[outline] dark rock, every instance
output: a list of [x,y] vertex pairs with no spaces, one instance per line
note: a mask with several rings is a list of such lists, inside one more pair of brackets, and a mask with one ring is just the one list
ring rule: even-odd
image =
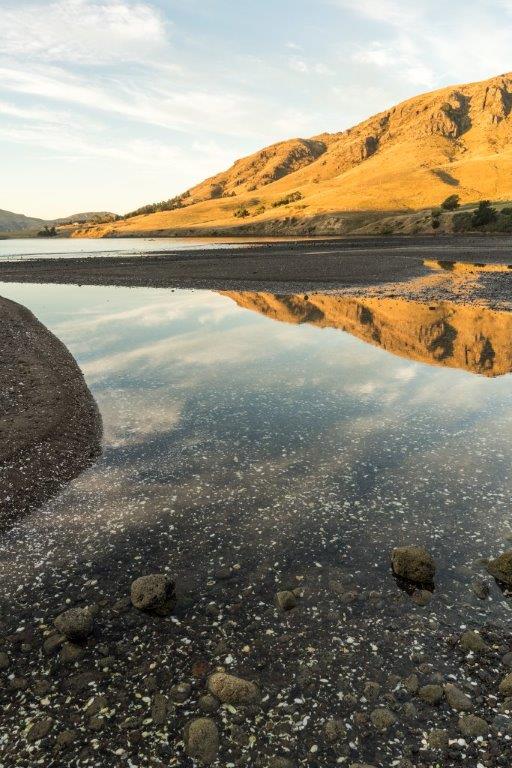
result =
[[131,600],[134,607],[141,611],[152,612],[164,616],[170,614],[176,605],[175,584],[166,574],[153,574],[140,577],[133,582],[131,586]]
[[294,593],[290,591],[281,591],[276,594],[276,603],[279,609],[285,611],[289,611],[297,606],[297,599]]
[[464,736],[471,737],[486,736],[489,732],[489,726],[486,721],[481,718],[471,714],[463,714],[459,720],[459,729]]
[[45,654],[49,656],[53,655],[58,652],[61,647],[65,641],[65,636],[61,634],[55,634],[46,638],[43,644],[43,650]]
[[467,630],[461,637],[459,643],[462,649],[469,652],[479,653],[483,653],[489,650],[489,646],[487,644],[479,634],[473,631]]
[[471,587],[472,592],[481,600],[485,600],[489,597],[490,593],[490,588],[486,581],[479,579],[472,582]]
[[259,687],[253,682],[225,673],[213,673],[208,680],[208,689],[210,693],[222,702],[235,705],[240,704],[248,704],[257,702],[260,697]]
[[429,584],[433,582],[435,574],[435,564],[431,555],[424,548],[413,546],[407,546],[394,549],[392,553],[391,560],[393,572],[399,577],[418,584]]
[[155,725],[162,725],[166,722],[168,717],[169,703],[167,697],[160,693],[155,693],[151,702],[151,717]]
[[184,732],[184,736],[185,750],[188,756],[201,763],[213,763],[217,758],[219,746],[219,736],[217,726],[213,720],[206,718],[197,718],[186,725]]
[[488,562],[487,567],[488,572],[496,579],[500,582],[512,587],[512,551],[508,551],[497,558]]
[[419,697],[425,702],[433,706],[437,705],[442,701],[444,694],[443,688],[439,685],[432,684],[423,686],[419,691]]
[[55,626],[59,632],[70,640],[76,641],[80,641],[84,640],[92,634],[93,628],[93,614],[89,607],[82,608],[80,607],[74,607],[64,612],[57,617],[54,622]]
[[170,690],[170,695],[173,702],[178,703],[184,703],[190,697],[191,691],[191,685],[187,683],[178,683],[180,684],[173,685]]
[[512,697],[512,672],[502,679],[499,688],[499,692],[504,696],[508,697]]
[[342,720],[333,718],[327,721],[324,727],[324,736],[329,743],[333,744],[347,738],[347,730]]
[[396,716],[390,709],[383,707],[372,711],[370,717],[372,723],[375,728],[380,731],[385,731],[395,724],[397,720]]
[[0,652],[0,670],[3,670],[8,669],[9,665],[9,658],[6,652]]
[[40,740],[44,738],[49,734],[53,727],[54,723],[53,719],[50,717],[46,717],[32,723],[27,733],[27,740],[32,743]]
[[70,747],[75,742],[77,737],[77,733],[73,730],[68,729],[60,732],[55,739],[54,750],[56,752],[64,751]]
[[449,683],[444,686],[444,692],[449,705],[455,710],[460,712],[469,711],[473,708],[473,706],[471,698],[453,684]]
[[212,714],[219,709],[219,702],[213,695],[207,694],[199,698],[198,705],[202,712],[206,714]]
[[430,748],[437,751],[447,751],[449,744],[449,737],[446,731],[437,729],[430,732],[427,738],[427,741]]

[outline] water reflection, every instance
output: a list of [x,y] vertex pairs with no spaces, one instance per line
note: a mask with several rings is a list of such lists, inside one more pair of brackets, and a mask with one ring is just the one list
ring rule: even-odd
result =
[[276,295],[268,293],[240,292],[224,292],[240,307],[254,311],[281,322],[296,324],[307,323],[318,327],[339,329],[395,355],[426,364],[457,368],[489,377],[501,376],[512,371],[512,313],[450,302],[424,303],[402,299],[350,298],[326,294],[300,295]]

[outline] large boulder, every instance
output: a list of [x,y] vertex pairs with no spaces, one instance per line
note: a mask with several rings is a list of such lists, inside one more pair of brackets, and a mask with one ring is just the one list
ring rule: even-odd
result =
[[253,682],[225,673],[213,673],[208,680],[208,688],[209,692],[223,703],[235,705],[246,704],[251,704],[257,702],[260,697],[260,692],[258,686]]
[[391,557],[391,561],[393,572],[399,577],[417,584],[432,584],[435,574],[435,564],[433,558],[424,548],[413,546],[406,546],[393,549]]
[[151,612],[160,615],[167,615],[171,613],[174,608],[176,603],[175,588],[175,583],[165,574],[153,574],[140,577],[133,582],[131,586],[131,601],[134,607],[142,611]]
[[197,718],[186,725],[184,731],[184,738],[185,750],[188,756],[200,763],[208,764],[213,762],[217,759],[219,747],[219,735],[217,727],[214,721],[208,718]]
[[88,607],[74,607],[60,614],[54,621],[54,625],[60,634],[73,641],[83,641],[92,634],[94,625],[93,611]]
[[498,581],[512,588],[512,551],[508,551],[497,558],[488,562],[487,567],[488,572]]

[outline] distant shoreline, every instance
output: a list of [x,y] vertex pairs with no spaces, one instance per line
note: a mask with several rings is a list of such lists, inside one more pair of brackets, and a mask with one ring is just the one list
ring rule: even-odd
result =
[[[332,238],[254,243],[250,247],[183,250],[168,249],[134,255],[44,258],[0,262],[0,281],[86,285],[264,291],[287,294],[318,290],[370,295],[397,296],[421,300],[447,300],[459,302],[474,302],[510,309],[512,293],[512,271],[484,272],[477,264],[512,264],[512,238],[506,235],[482,239],[473,237],[447,236],[434,240],[431,236],[401,237]],[[451,270],[446,264],[461,262],[462,269]]]

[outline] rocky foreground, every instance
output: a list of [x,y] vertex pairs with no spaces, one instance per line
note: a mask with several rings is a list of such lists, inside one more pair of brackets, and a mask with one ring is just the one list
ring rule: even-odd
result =
[[[104,595],[95,603],[84,601],[84,592],[93,596],[97,582],[85,583],[80,603],[72,593],[59,613],[50,606],[15,626],[4,620],[0,654],[2,710],[0,756],[8,766],[185,766],[193,764],[284,768],[344,765],[354,768],[457,766],[510,766],[512,759],[512,644],[507,628],[484,624],[475,628],[479,610],[470,611],[468,624],[456,627],[436,608],[436,563],[425,549],[407,545],[391,552],[391,568],[403,591],[361,590],[350,575],[338,569],[328,574],[329,610],[310,604],[316,588],[312,576],[297,585],[287,584],[269,599],[268,584],[248,583],[241,564],[220,567],[204,586],[205,593],[194,600],[181,597],[174,581],[166,571],[136,578],[125,598],[114,600]],[[505,591],[512,588],[512,551],[484,564]],[[473,600],[488,601],[492,582],[482,574],[470,584]],[[316,630],[310,616],[317,613]]]
[[95,402],[76,362],[64,345],[25,308],[11,301],[0,298],[0,485],[0,528],[10,523],[20,515],[41,504],[92,463],[100,451],[101,419]]

